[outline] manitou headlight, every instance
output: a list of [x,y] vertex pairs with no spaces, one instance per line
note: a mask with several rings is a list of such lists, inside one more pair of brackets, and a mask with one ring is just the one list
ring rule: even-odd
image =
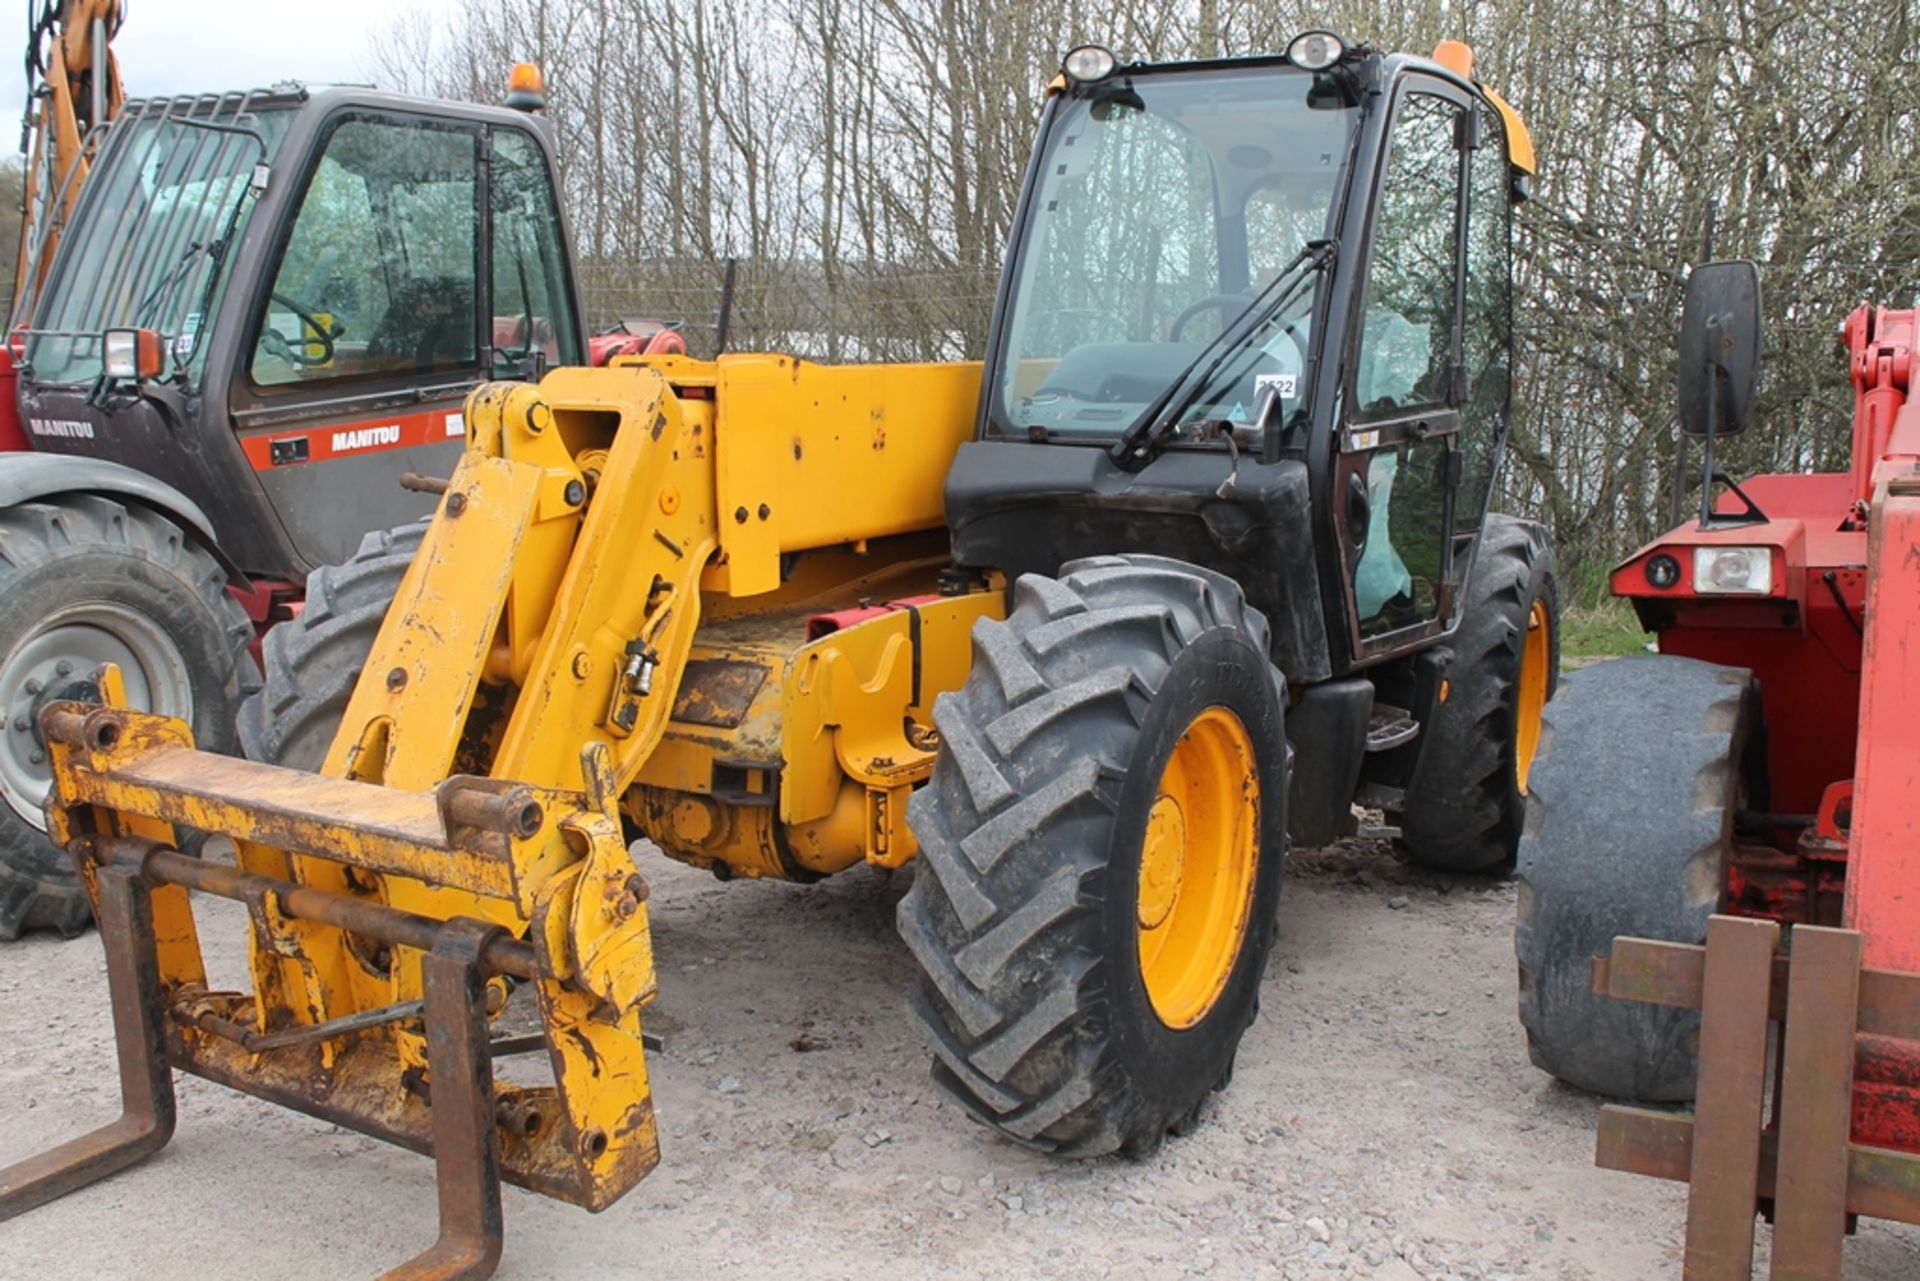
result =
[[1763,547],[1701,546],[1694,549],[1694,591],[1700,594],[1770,594],[1772,590],[1772,549]]
[[1073,81],[1084,83],[1099,81],[1112,74],[1117,65],[1116,55],[1109,49],[1096,45],[1088,45],[1075,48],[1065,55],[1062,65],[1062,72]]
[[1649,584],[1657,589],[1670,589],[1677,584],[1680,574],[1680,563],[1672,556],[1663,553],[1652,558],[1645,564],[1644,573]]
[[104,374],[108,379],[130,381],[155,378],[160,374],[162,362],[161,342],[158,334],[150,330],[126,328],[106,329],[102,342]]
[[1338,62],[1345,54],[1346,48],[1341,38],[1330,31],[1316,30],[1302,33],[1288,45],[1286,56],[1293,65],[1312,71],[1324,70]]

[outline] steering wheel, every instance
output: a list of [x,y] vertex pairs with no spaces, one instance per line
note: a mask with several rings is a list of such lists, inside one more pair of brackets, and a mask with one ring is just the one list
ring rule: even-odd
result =
[[1050,403],[1055,400],[1072,400],[1090,402],[1110,401],[1112,397],[1075,387],[1063,385],[1044,384],[1026,396],[1027,403],[1038,404]]
[[[270,354],[301,367],[321,366],[331,363],[335,355],[335,340],[345,334],[345,327],[331,320],[323,324],[318,317],[284,294],[273,292],[269,298],[293,313],[303,324],[303,335],[296,345],[273,328],[263,329],[260,341]],[[323,350],[318,356],[309,355],[307,350],[311,342],[318,342]],[[311,339],[304,334],[314,335]]]
[[1169,325],[1167,336],[1169,342],[1181,341],[1184,330],[1188,323],[1198,316],[1209,311],[1218,311],[1229,318],[1247,307],[1253,300],[1251,295],[1241,293],[1235,294],[1219,293],[1202,297],[1181,311]]

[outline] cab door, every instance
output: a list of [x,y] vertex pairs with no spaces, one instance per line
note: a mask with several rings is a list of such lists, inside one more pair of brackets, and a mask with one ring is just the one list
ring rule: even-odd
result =
[[259,287],[229,399],[235,432],[293,544],[310,565],[345,560],[367,531],[395,526],[430,510],[434,499],[400,487],[403,472],[448,476],[464,443],[463,402],[474,385],[487,378],[531,378],[555,364],[580,362],[581,350],[569,262],[544,150],[526,130],[372,107],[346,107],[319,131],[298,203],[283,223],[273,258]]
[[1410,76],[1397,90],[1373,205],[1361,305],[1351,337],[1339,428],[1335,500],[1350,625],[1356,653],[1364,659],[1389,655],[1420,643],[1449,626],[1463,566],[1455,538],[1467,457],[1462,447],[1463,410],[1471,397],[1463,344],[1470,209],[1468,183],[1480,125],[1473,99],[1443,82]]

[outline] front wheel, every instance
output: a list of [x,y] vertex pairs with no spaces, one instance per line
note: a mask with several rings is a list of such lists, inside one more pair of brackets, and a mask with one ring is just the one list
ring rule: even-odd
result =
[[227,591],[227,575],[213,556],[170,521],[153,512],[100,496],[73,495],[0,509],[0,785],[0,940],[40,927],[72,937],[91,919],[85,892],[67,856],[48,840],[42,807],[51,786],[51,769],[38,727],[39,711],[53,700],[98,701],[97,671],[107,661],[119,666],[131,706],[185,720],[203,750],[222,752],[232,749],[234,716],[241,700],[260,680],[248,650],[254,632],[245,612]]
[[924,973],[915,1004],[935,1053],[934,1076],[976,1115],[1023,1144],[1073,1156],[1146,1152],[1193,1121],[1208,1094],[1226,1084],[1241,1037],[1257,1011],[1260,980],[1274,939],[1286,834],[1287,750],[1282,728],[1283,685],[1268,656],[1268,624],[1230,579],[1161,557],[1129,556],[1073,561],[1058,580],[1028,575],[1017,583],[1012,617],[976,624],[969,680],[934,706],[941,747],[930,784],[914,797],[909,815],[922,850],[914,885],[899,907],[899,928]]
[[1699,1011],[1614,999],[1590,991],[1590,962],[1622,935],[1698,945],[1723,902],[1736,816],[1756,769],[1760,732],[1757,695],[1749,671],[1662,655],[1616,659],[1571,674],[1550,709],[1530,791],[1529,818],[1517,865],[1519,888],[1515,942],[1519,971],[1519,1012],[1533,1063],[1566,1083],[1606,1096],[1646,1102],[1681,1102],[1693,1097],[1697,1072]]

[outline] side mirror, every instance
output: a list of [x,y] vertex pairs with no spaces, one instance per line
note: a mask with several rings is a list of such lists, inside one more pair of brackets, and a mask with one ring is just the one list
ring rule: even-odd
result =
[[1678,389],[1681,431],[1694,437],[1732,435],[1746,428],[1757,376],[1760,339],[1759,268],[1749,260],[1704,263],[1694,268],[1687,281],[1679,344]]

